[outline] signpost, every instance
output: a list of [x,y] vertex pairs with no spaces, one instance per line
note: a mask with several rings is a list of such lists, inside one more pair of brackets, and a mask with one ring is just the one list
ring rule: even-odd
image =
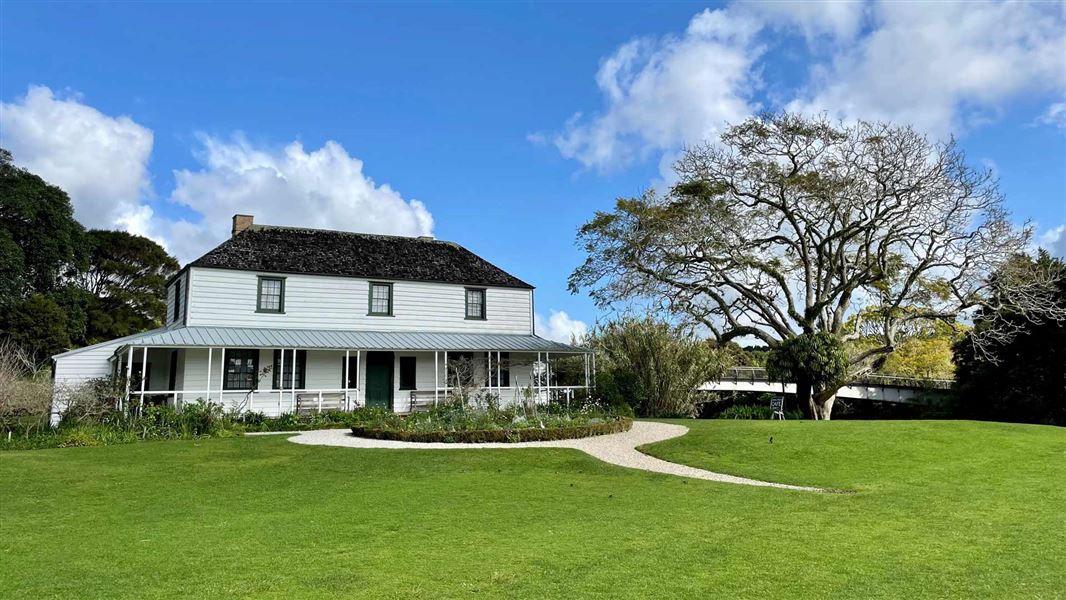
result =
[[783,396],[773,396],[771,399],[770,404],[772,412],[772,419],[779,419],[784,420],[785,418],[783,410],[784,398]]

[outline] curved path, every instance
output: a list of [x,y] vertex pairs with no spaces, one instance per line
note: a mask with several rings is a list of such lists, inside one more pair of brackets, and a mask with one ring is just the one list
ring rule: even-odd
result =
[[658,459],[638,451],[637,447],[678,437],[686,433],[688,428],[680,425],[643,421],[635,421],[628,432],[576,439],[540,442],[495,443],[422,443],[372,439],[356,437],[349,430],[339,429],[307,431],[287,439],[292,442],[300,444],[350,447],[355,448],[418,449],[558,448],[568,448],[580,450],[602,461],[624,467],[697,479],[744,485],[779,488],[791,490],[824,492],[828,490],[822,488],[775,483],[722,474]]

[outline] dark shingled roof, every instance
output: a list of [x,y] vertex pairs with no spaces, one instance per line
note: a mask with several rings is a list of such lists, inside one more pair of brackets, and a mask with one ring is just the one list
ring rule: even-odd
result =
[[252,226],[230,238],[187,266],[285,273],[316,274],[387,280],[406,280],[533,289],[530,285],[509,274],[455,243],[425,238],[377,235],[337,231],[259,225]]

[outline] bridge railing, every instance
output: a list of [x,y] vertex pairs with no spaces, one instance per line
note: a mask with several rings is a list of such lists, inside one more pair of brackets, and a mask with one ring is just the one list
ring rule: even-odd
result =
[[[954,381],[950,379],[934,379],[903,377],[878,374],[867,374],[849,382],[848,385],[876,385],[890,387],[899,387],[933,389],[949,389]],[[761,367],[735,367],[726,370],[721,379],[725,381],[754,383],[771,381],[765,368]]]

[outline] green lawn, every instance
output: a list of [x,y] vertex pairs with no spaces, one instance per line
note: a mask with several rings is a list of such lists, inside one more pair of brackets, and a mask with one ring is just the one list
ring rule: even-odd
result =
[[1066,429],[959,422],[804,422],[684,421],[693,430],[687,436],[648,448],[656,456],[739,475],[852,490],[852,494],[817,494],[716,484],[617,468],[570,450],[387,451],[298,446],[278,437],[144,443],[124,446],[0,453],[0,595],[13,598],[304,597],[775,597],[1066,597]]

